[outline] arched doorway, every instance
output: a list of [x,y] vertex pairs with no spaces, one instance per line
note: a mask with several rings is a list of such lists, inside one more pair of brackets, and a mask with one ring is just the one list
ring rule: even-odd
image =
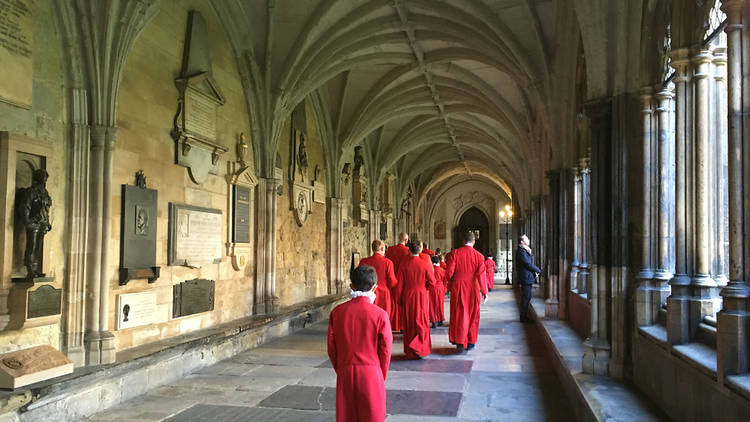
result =
[[476,240],[474,248],[487,257],[489,250],[489,224],[487,216],[481,210],[476,207],[472,207],[465,211],[459,220],[458,225],[455,230],[454,240],[454,246],[458,247],[462,246],[463,233],[470,231],[474,232]]

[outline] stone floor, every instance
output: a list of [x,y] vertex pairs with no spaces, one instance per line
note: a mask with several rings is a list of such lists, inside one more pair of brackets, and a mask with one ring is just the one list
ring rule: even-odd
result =
[[[498,285],[481,311],[480,334],[476,349],[457,356],[447,337],[447,327],[432,329],[433,353],[422,361],[405,361],[400,336],[395,336],[394,353],[386,385],[387,391],[388,421],[568,421],[574,418],[547,354],[540,334],[535,324],[521,324],[511,289]],[[326,323],[321,323],[194,373],[175,383],[157,388],[144,395],[87,419],[96,422],[126,420],[130,422],[149,421],[334,421],[336,376],[329,363],[326,352]]]

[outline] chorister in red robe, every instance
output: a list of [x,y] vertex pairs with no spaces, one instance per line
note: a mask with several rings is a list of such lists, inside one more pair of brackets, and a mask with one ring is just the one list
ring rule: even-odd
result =
[[430,301],[428,289],[435,285],[432,268],[417,256],[409,256],[401,262],[397,277],[403,284],[402,294],[403,334],[404,352],[409,359],[416,359],[429,355],[431,349],[430,326],[429,321]]
[[[401,293],[403,282],[397,277],[397,285],[391,289],[391,304],[392,308],[391,319],[391,326],[394,331],[401,331],[403,327],[401,305]],[[393,261],[394,273],[398,275],[399,265],[402,259],[409,257],[409,251],[403,242],[390,247],[386,251],[385,257]]]
[[419,257],[419,258],[423,260],[430,270],[433,271],[433,276],[434,278],[434,273],[433,269],[432,260],[430,255],[424,252],[420,252]]
[[376,271],[378,279],[377,283],[375,304],[386,311],[391,319],[393,310],[392,306],[391,291],[396,287],[397,282],[392,262],[379,253],[375,252],[372,256],[361,259],[359,265],[367,265],[373,267]]
[[439,265],[433,264],[433,268],[435,277],[435,283],[434,287],[430,289],[430,322],[437,323],[442,323],[444,320],[444,304],[447,280],[446,277],[446,271]]
[[392,335],[388,316],[384,310],[370,303],[368,297],[358,297],[336,307],[330,314],[328,333],[328,354],[337,376],[336,393],[336,422],[364,421],[383,422],[386,416],[386,402],[385,381],[391,357]]
[[449,280],[448,290],[450,291],[450,311],[449,340],[454,344],[466,347],[477,342],[481,296],[486,296],[487,292],[486,283],[481,282],[485,277],[484,257],[470,245],[466,245],[451,252],[451,258],[448,262],[447,276]]
[[494,280],[496,265],[494,260],[490,256],[485,260],[486,276],[487,288],[490,292],[494,287]]

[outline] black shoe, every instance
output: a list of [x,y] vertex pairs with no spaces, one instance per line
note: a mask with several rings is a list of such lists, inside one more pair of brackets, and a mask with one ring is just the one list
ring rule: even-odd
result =
[[431,323],[431,328],[434,328],[432,329],[436,328],[436,323],[434,322]]
[[456,344],[456,354],[460,354],[464,353],[464,348],[462,344],[458,344],[457,346]]
[[436,324],[441,327],[444,325],[444,321],[440,321]]
[[475,344],[468,344],[467,351],[473,350],[475,348]]

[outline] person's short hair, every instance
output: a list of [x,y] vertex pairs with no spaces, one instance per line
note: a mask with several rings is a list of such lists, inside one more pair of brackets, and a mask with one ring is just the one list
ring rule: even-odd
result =
[[399,238],[399,242],[401,242],[405,240],[408,240],[409,237],[407,233],[405,232],[401,232],[399,235],[398,240]]
[[439,264],[440,262],[440,258],[437,256],[432,256],[431,259],[432,263],[435,264]]
[[463,238],[464,243],[470,243],[475,241],[475,237],[473,232],[469,231],[468,231],[464,233]]
[[525,234],[521,234],[523,235],[519,236],[518,240],[519,244],[524,238],[528,239],[528,236]]
[[353,290],[366,292],[371,290],[377,283],[377,272],[373,267],[366,265],[361,265],[351,271],[351,281],[353,288]]
[[381,240],[379,239],[375,239],[371,244],[371,246],[372,252],[376,252],[382,248],[386,247],[385,246],[385,243]]
[[420,253],[422,251],[421,242],[419,241],[412,241],[407,244],[409,251],[412,255],[416,255]]

